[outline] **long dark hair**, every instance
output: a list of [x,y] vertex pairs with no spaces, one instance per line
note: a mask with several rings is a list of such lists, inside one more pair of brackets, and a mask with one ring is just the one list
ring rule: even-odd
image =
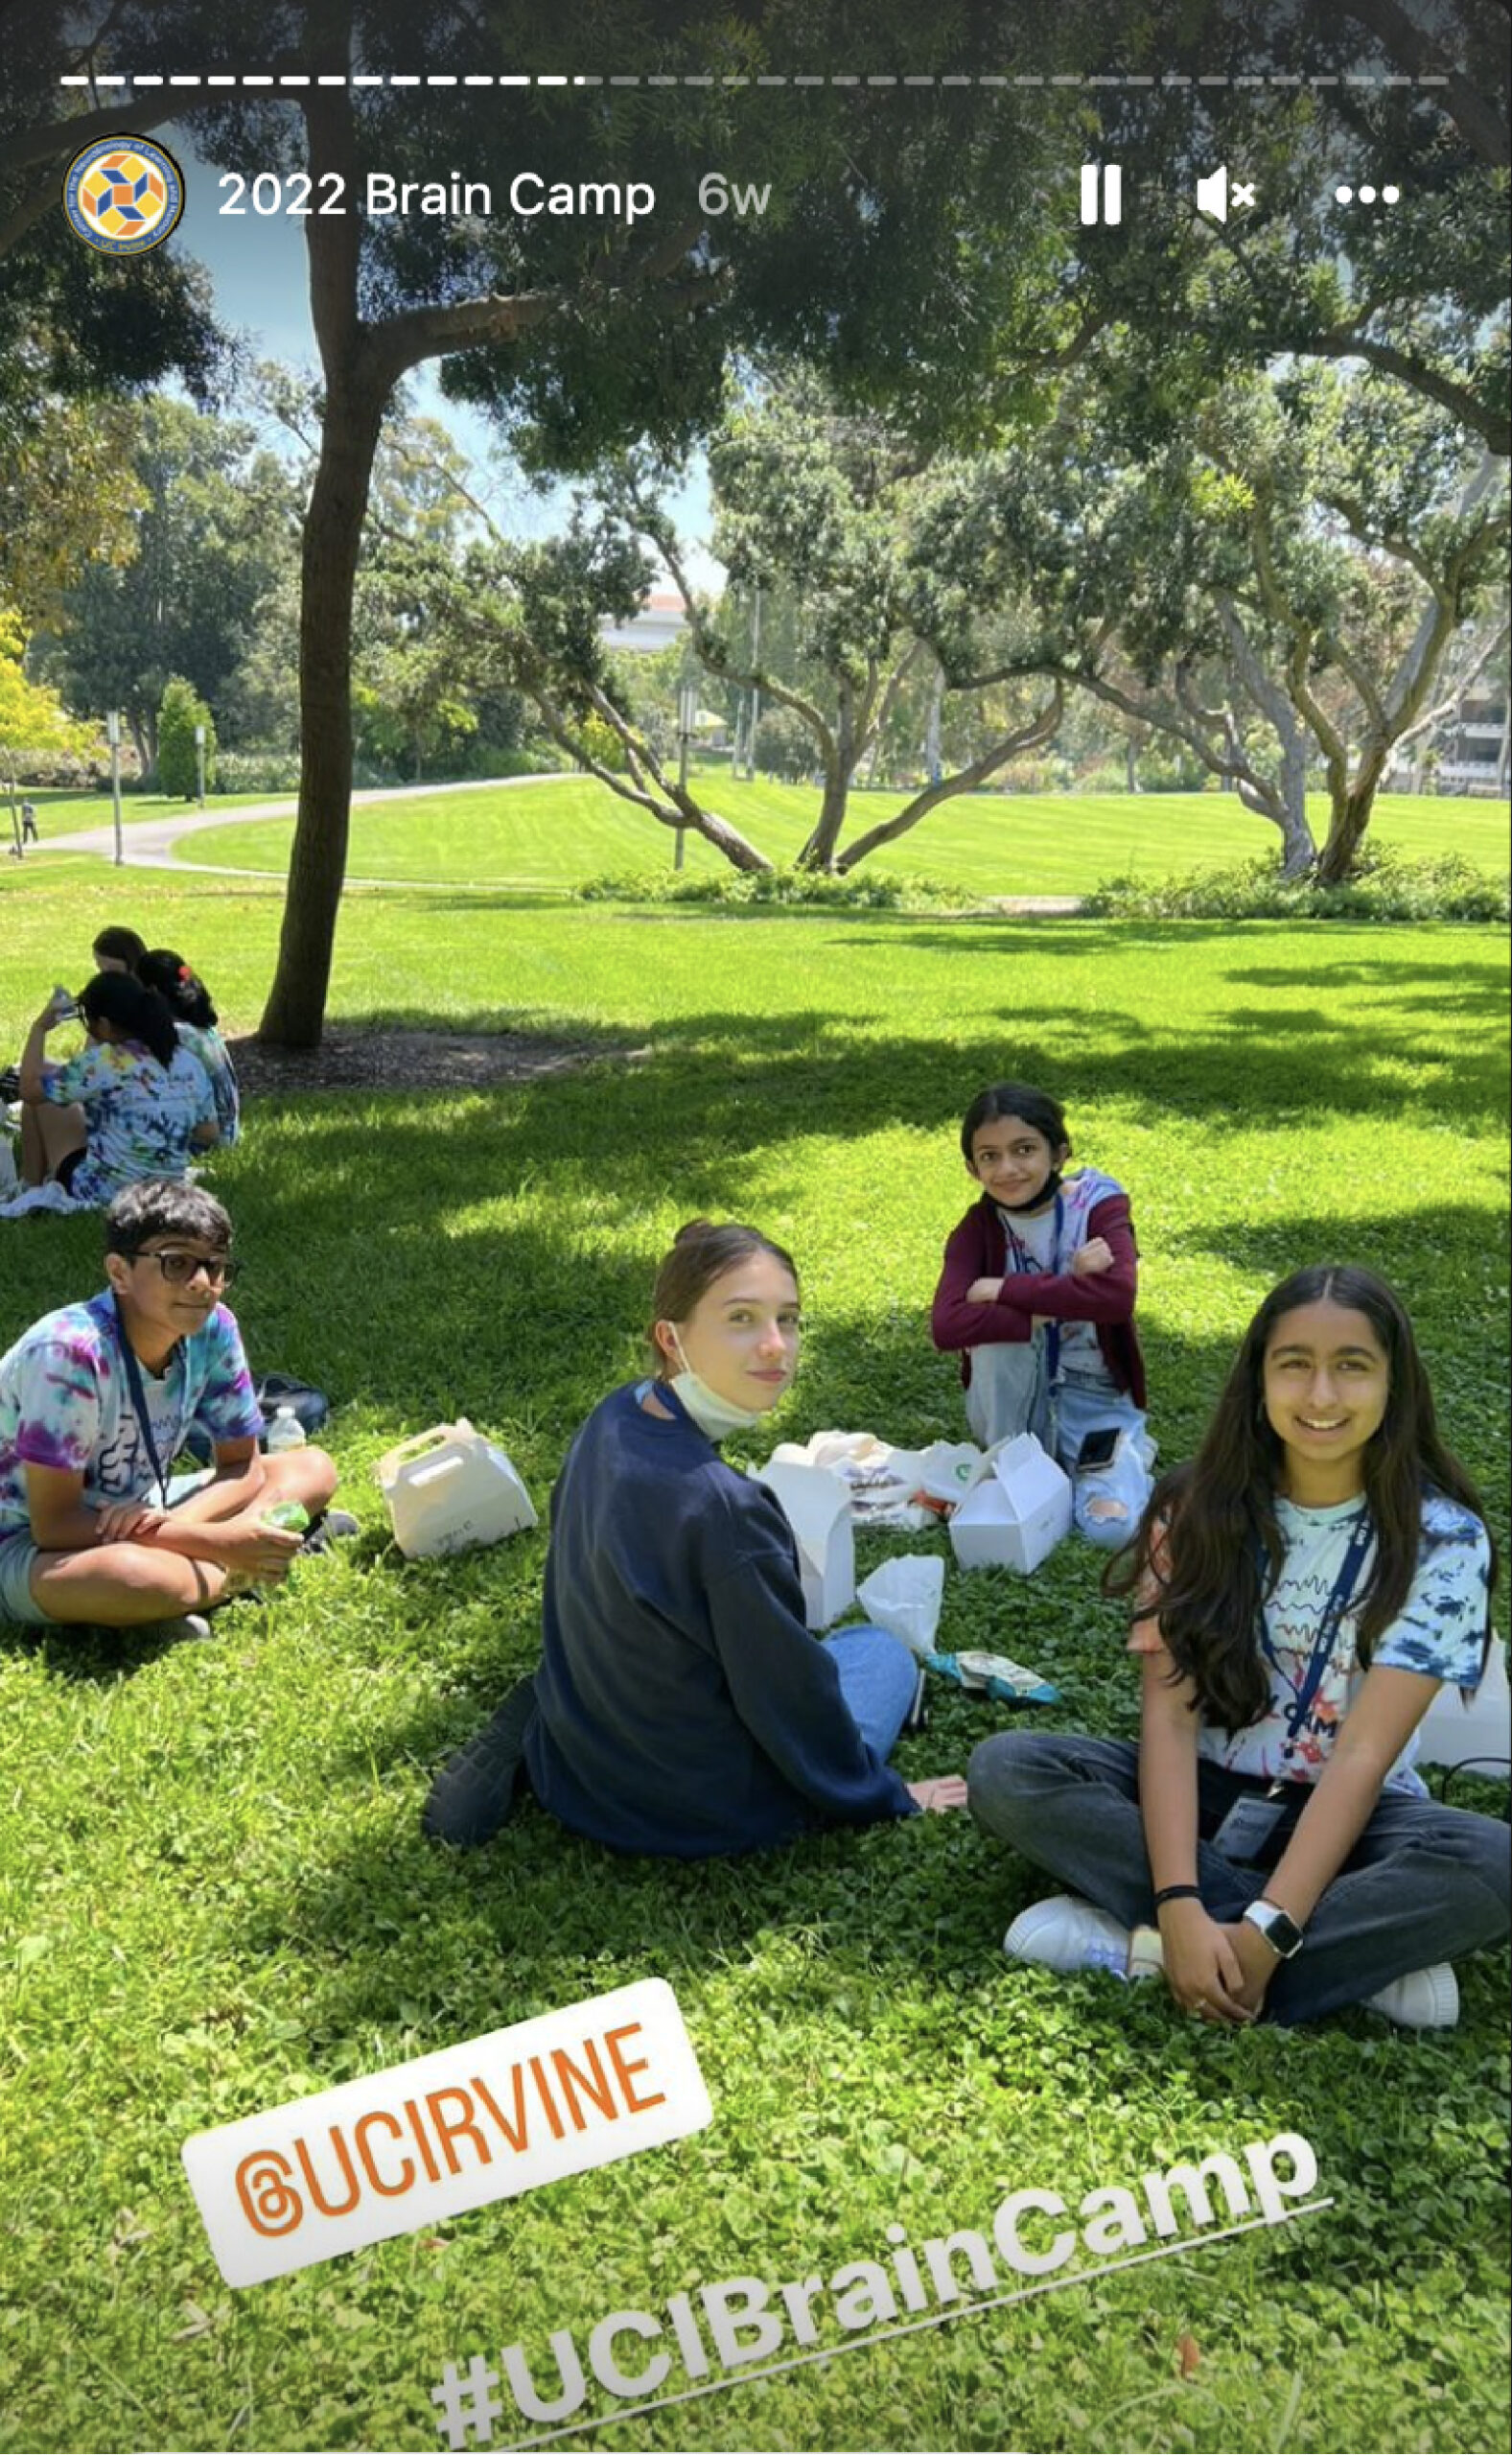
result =
[[1431,1391],[1407,1310],[1390,1285],[1365,1269],[1316,1264],[1294,1274],[1268,1294],[1244,1335],[1198,1456],[1161,1478],[1147,1507],[1135,1542],[1105,1573],[1106,1591],[1134,1597],[1136,1611],[1155,1610],[1161,1634],[1179,1673],[1195,1682],[1203,1710],[1231,1732],[1257,1720],[1269,1703],[1269,1678],[1257,1640],[1262,1609],[1281,1575],[1286,1549],[1274,1509],[1284,1449],[1266,1414],[1263,1368],[1278,1321],[1300,1307],[1327,1299],[1366,1316],[1388,1360],[1387,1412],[1361,1457],[1364,1493],[1376,1537],[1372,1568],[1358,1600],[1357,1653],[1368,1666],[1374,1643],[1401,1612],[1419,1559],[1424,1492],[1442,1493],[1485,1522],[1485,1509],[1470,1478],[1438,1434]]
[[144,985],[160,993],[179,1019],[197,1028],[213,1029],[218,1021],[218,1012],[204,984],[175,950],[156,948],[145,951],[136,971]]
[[664,1376],[668,1368],[655,1339],[654,1323],[663,1320],[678,1322],[686,1321],[709,1288],[756,1252],[771,1256],[798,1282],[798,1272],[789,1252],[753,1228],[735,1223],[716,1224],[701,1217],[683,1226],[659,1268],[653,1291],[653,1327],[649,1339],[659,1374]]
[[89,979],[79,995],[80,1010],[86,1022],[108,1021],[125,1038],[140,1043],[165,1070],[171,1065],[178,1046],[173,1012],[161,995],[127,973],[100,973]]

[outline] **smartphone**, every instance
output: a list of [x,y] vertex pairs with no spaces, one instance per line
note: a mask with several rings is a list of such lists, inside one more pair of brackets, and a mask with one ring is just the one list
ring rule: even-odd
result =
[[1104,1427],[1092,1430],[1084,1436],[1076,1461],[1078,1471],[1105,1466],[1111,1462],[1116,1453],[1120,1433],[1118,1427]]

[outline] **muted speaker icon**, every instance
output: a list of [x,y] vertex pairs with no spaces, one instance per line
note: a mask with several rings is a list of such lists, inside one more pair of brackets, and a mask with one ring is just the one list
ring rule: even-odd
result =
[[1254,204],[1254,185],[1236,182],[1230,189],[1226,165],[1221,165],[1212,174],[1198,179],[1196,190],[1196,199],[1198,210],[1221,222],[1226,222],[1230,211]]

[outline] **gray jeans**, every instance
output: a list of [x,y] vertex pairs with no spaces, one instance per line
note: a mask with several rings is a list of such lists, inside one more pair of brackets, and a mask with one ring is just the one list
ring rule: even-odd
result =
[[[1290,2026],[1371,1997],[1401,1976],[1506,1940],[1509,1929],[1509,1832],[1502,1822],[1392,1790],[1383,1792],[1361,1835],[1312,1915],[1303,1951],[1278,1968],[1268,1992],[1264,2017]],[[1152,1891],[1139,1808],[1137,1748],[1132,1743],[1068,1735],[1008,1733],[984,1741],[974,1751],[968,1768],[970,1809],[978,1825],[1127,1926],[1154,1923]],[[1209,1915],[1232,1924],[1264,1889],[1266,1862],[1273,1866],[1294,1827],[1294,1816],[1284,1823],[1260,1867],[1236,1865],[1211,1847],[1211,1837],[1235,1799],[1268,1787],[1199,1758],[1198,1881]]]

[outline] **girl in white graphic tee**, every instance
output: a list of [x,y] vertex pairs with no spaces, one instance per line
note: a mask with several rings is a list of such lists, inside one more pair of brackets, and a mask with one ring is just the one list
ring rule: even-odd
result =
[[1508,1833],[1500,1821],[1436,1807],[1412,1769],[1416,1729],[1441,1682],[1473,1689],[1486,1660],[1494,1555],[1476,1489],[1438,1436],[1431,1390],[1405,1309],[1389,1286],[1364,1270],[1321,1266],[1297,1273],[1268,1296],[1249,1327],[1198,1458],[1156,1487],[1135,1545],[1108,1580],[1134,1601],[1130,1648],[1143,1658],[1143,1720],[1139,1747],[1091,1740],[989,1741],[971,1761],[971,1800],[978,1821],[1076,1886],[1076,1896],[1035,1905],[1009,1930],[1012,1955],[1063,1969],[1104,1964],[1131,1976],[1160,1968],[1181,2007],[1211,2022],[1296,2022],[1361,2000],[1409,2026],[1451,2026],[1458,2011],[1451,1959],[1508,1933]]

